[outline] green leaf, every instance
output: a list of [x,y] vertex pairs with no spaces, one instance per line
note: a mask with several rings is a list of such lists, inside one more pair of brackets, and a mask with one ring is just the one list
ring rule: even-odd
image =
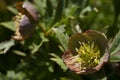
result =
[[27,55],[23,52],[17,50],[13,50],[14,53],[21,56],[25,56]]
[[84,14],[88,12],[91,12],[92,10],[93,9],[89,6],[88,6],[82,10],[79,16],[81,19],[85,17],[85,15]]
[[32,44],[33,48],[32,46],[32,51],[30,52],[34,53],[37,52],[44,42],[48,42],[49,40],[45,37],[43,33],[40,33],[40,36],[42,40],[39,44],[32,43],[34,44]]
[[62,59],[58,56],[57,55],[52,53],[53,54],[49,54],[54,57],[53,58],[49,58],[53,61],[54,61],[59,65],[60,65],[63,70],[67,70],[68,68],[64,63]]
[[11,31],[15,31],[17,29],[14,27],[14,23],[12,21],[8,21],[6,22],[1,22],[0,25],[1,25],[11,30]]
[[16,76],[14,71],[7,71],[7,76],[9,80],[11,80],[15,79]]
[[118,52],[113,55],[113,53],[110,58],[110,62],[119,62],[120,60],[120,51],[118,51]]
[[120,52],[120,30],[117,35],[115,37],[111,44],[110,54],[113,55],[115,55],[119,50]]
[[48,0],[46,1],[47,7],[47,11],[46,9],[48,16],[52,17],[51,16],[53,15],[53,11],[52,4],[50,0]]
[[13,13],[16,14],[18,14],[18,12],[14,7],[10,6],[8,6],[7,9]]
[[112,62],[119,62],[120,60],[120,30],[116,35],[114,39],[111,44],[110,55],[111,55],[110,60]]
[[64,5],[65,4],[64,0],[59,0],[58,5],[57,3],[57,8],[56,8],[54,21],[55,22],[59,21],[61,18],[63,13]]
[[7,80],[7,77],[1,73],[0,74],[0,80]]
[[46,4],[46,0],[34,0],[34,2],[37,8],[39,13],[40,13],[40,16],[44,16],[45,12]]
[[0,43],[0,54],[5,54],[11,47],[15,45],[15,42],[12,38],[11,40]]
[[60,26],[59,28],[53,28],[53,30],[55,33],[61,44],[66,51],[68,49],[67,45],[68,47],[68,42],[69,36],[63,32],[66,30],[64,30],[64,26]]

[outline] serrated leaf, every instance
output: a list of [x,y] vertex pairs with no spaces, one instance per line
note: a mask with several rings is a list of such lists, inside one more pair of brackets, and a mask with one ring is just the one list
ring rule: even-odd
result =
[[49,40],[45,37],[43,33],[40,33],[40,36],[42,40],[38,45],[34,43],[32,45],[33,47],[31,52],[33,53],[37,52],[44,42],[48,42]]
[[11,39],[11,40],[0,43],[0,54],[5,54],[11,47],[15,45],[15,43],[13,39]]
[[66,51],[67,49],[69,36],[66,34],[64,34],[64,26],[60,26],[59,28],[53,28],[53,30],[55,33],[61,44]]
[[63,70],[67,70],[68,68],[64,63],[62,59],[58,56],[56,54],[52,53],[53,54],[49,54],[54,58],[49,58],[53,61],[54,61],[59,65],[60,65]]
[[12,21],[8,21],[6,22],[1,22],[0,25],[1,25],[11,30],[11,31],[15,31],[17,29],[14,27],[14,23]]

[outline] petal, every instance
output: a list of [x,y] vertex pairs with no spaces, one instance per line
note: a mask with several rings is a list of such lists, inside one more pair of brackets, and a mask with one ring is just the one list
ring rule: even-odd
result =
[[90,30],[86,31],[85,33],[83,33],[86,37],[89,36],[87,37],[92,39],[91,40],[97,44],[101,51],[101,53],[105,53],[106,48],[108,48],[108,41],[104,34],[94,30]]
[[86,36],[85,36],[81,33],[77,33],[73,35],[72,35],[69,40],[68,43],[68,48],[71,52],[73,55],[77,54],[76,50],[74,49],[79,48],[80,44],[79,46],[79,42],[87,42],[88,40]]
[[18,40],[23,40],[31,36],[33,33],[35,29],[35,27],[32,23],[31,25],[29,18],[25,15],[23,15],[21,19],[20,21],[19,19],[19,24],[16,31],[15,36],[13,36],[13,39]]
[[87,69],[81,70],[80,66],[79,65],[79,64],[74,61],[75,58],[74,57],[69,50],[65,52],[62,56],[62,58],[67,66],[69,67],[69,69],[77,74],[89,74],[97,71],[97,70],[93,68],[94,69]]
[[16,10],[20,10],[18,11],[24,15],[27,15],[30,19],[32,17],[35,22],[39,21],[38,20],[38,13],[34,6],[29,2],[28,1],[26,2],[18,2],[16,8],[18,9]]
[[80,42],[89,42],[87,41],[91,42],[95,42],[95,44],[97,44],[100,49],[100,50],[102,54],[102,56],[105,51],[107,47],[108,49],[108,42],[105,36],[101,33],[97,31],[91,30],[89,30],[83,33],[77,33],[71,36],[68,42],[68,49],[74,54],[76,54],[76,50],[74,50],[80,46],[79,43]]
[[35,21],[38,21],[38,13],[34,6],[29,2],[24,2],[22,6],[24,8],[30,13]]
[[65,52],[62,56],[62,58],[67,66],[71,69],[70,70],[74,71],[76,73],[80,71],[79,64],[78,64],[74,62],[74,58],[70,51],[69,50]]

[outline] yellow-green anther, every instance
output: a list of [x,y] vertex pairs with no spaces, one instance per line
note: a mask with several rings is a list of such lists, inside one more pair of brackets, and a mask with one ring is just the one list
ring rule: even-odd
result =
[[79,42],[80,46],[79,48],[76,48],[76,52],[78,53],[77,56],[80,56],[76,58],[76,62],[80,64],[81,65],[79,65],[81,69],[85,69],[89,68],[87,69],[95,67],[97,64],[98,66],[98,64],[100,61],[100,50],[97,45],[93,42],[89,43],[91,42]]

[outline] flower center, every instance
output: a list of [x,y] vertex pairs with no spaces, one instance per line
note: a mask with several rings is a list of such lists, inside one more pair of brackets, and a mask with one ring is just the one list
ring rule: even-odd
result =
[[100,50],[97,45],[93,42],[92,43],[88,42],[87,43],[83,42],[79,42],[80,46],[79,48],[76,48],[76,52],[79,54],[77,54],[78,58],[77,56],[76,61],[79,65],[81,69],[90,69],[96,66],[96,64],[97,66],[100,61]]

